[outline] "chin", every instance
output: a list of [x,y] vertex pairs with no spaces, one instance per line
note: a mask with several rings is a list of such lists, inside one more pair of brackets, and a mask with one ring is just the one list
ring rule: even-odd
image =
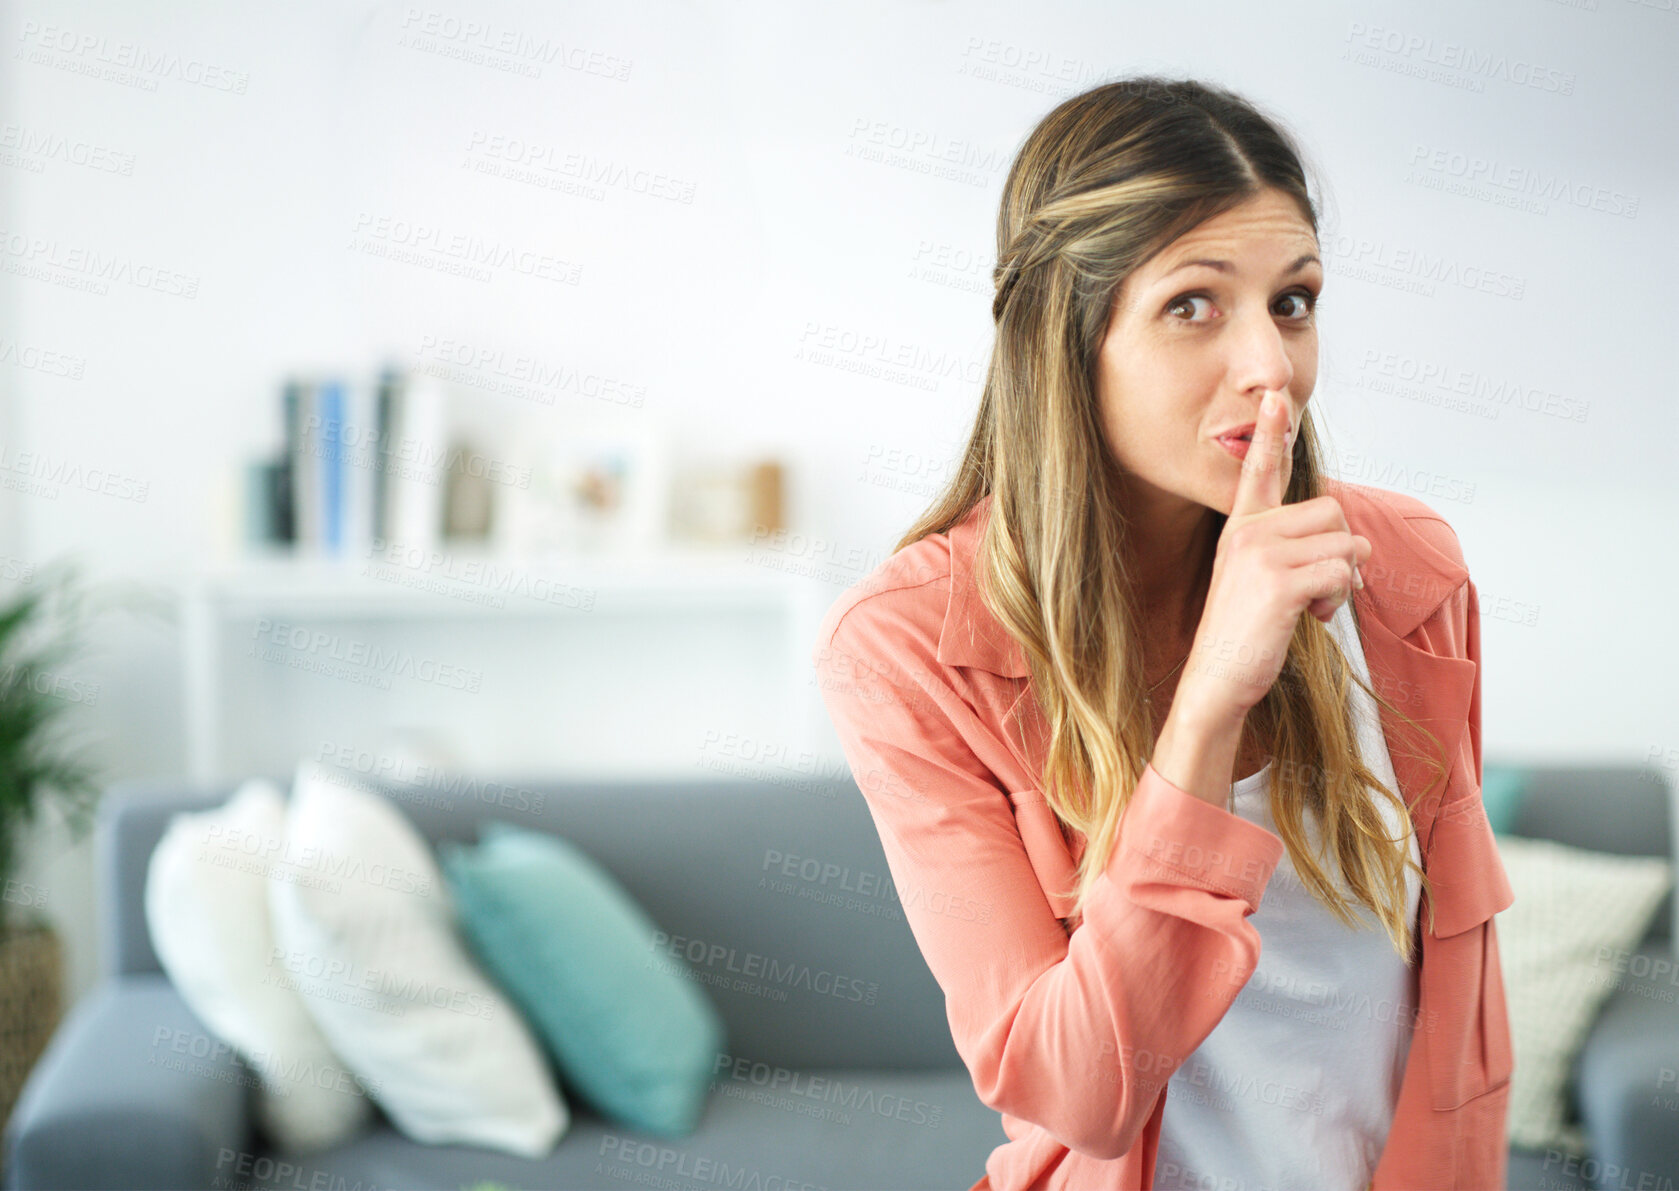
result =
[[1225,488],[1215,484],[1204,490],[1188,495],[1185,499],[1207,510],[1227,517],[1234,506],[1235,496],[1235,489],[1233,485]]
[[1234,507],[1239,482],[1240,464],[1238,463],[1236,478],[1221,477],[1209,486],[1204,494],[1196,498],[1198,503],[1215,512],[1228,516]]

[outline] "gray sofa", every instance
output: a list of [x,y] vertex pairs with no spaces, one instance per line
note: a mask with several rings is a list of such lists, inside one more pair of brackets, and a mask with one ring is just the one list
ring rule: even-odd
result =
[[[232,791],[132,782],[112,787],[100,809],[97,843],[103,982],[69,1014],[29,1080],[3,1138],[6,1188],[464,1188],[488,1179],[516,1188],[620,1188],[633,1183],[848,1188],[967,1188],[982,1175],[987,1154],[1005,1139],[998,1116],[979,1101],[949,1037],[942,998],[902,917],[877,886],[889,875],[865,802],[850,779],[789,779],[634,783],[532,782],[511,800],[385,787],[429,839],[472,839],[482,818],[500,817],[562,833],[601,860],[667,932],[833,975],[837,996],[802,987],[733,989],[734,960],[694,966],[727,1024],[729,1050],[697,1133],[680,1141],[640,1135],[594,1116],[572,1095],[573,1125],[549,1159],[533,1162],[474,1147],[422,1145],[406,1140],[381,1119],[369,1133],[326,1153],[294,1157],[268,1151],[250,1123],[252,1073],[210,1037],[160,971],[144,925],[141,897],[147,858],[171,813],[216,805]],[[1659,998],[1667,983],[1618,991],[1598,1023],[1578,1072],[1579,1104],[1598,1149],[1595,1167],[1560,1154],[1512,1154],[1510,1188],[1588,1188],[1609,1167],[1670,1177],[1679,1169],[1679,1114],[1661,1107],[1661,1080],[1679,1066],[1679,1008]],[[1666,789],[1634,768],[1534,770],[1520,830],[1602,850],[1672,855]],[[1645,954],[1673,958],[1671,906],[1652,929]]]
[[[1573,1105],[1593,1145],[1585,1159],[1557,1152],[1511,1150],[1507,1186],[1513,1191],[1589,1188],[1668,1187],[1679,1185],[1679,1048],[1679,969],[1675,968],[1674,920],[1679,891],[1674,892],[1657,914],[1628,969],[1602,1009],[1577,1062],[1570,1083]],[[1663,857],[1677,863],[1671,793],[1659,768],[1615,767],[1524,767],[1527,786],[1510,834],[1549,839],[1592,851]]]

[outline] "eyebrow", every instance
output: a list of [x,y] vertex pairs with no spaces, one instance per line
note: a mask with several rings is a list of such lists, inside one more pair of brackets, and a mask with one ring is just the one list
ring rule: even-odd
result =
[[[1163,278],[1186,268],[1194,266],[1204,266],[1226,273],[1235,271],[1231,261],[1215,259],[1196,258],[1181,262],[1161,276]],[[1298,271],[1308,264],[1315,262],[1321,264],[1320,258],[1312,253],[1306,253],[1295,260],[1284,272],[1291,273]]]

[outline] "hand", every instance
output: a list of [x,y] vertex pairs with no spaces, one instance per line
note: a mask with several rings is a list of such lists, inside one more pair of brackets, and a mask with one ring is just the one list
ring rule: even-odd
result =
[[1339,502],[1327,495],[1295,504],[1282,504],[1292,464],[1288,403],[1279,393],[1266,393],[1238,483],[1234,504],[1218,541],[1209,590],[1191,653],[1173,703],[1182,699],[1215,722],[1240,722],[1271,688],[1280,672],[1299,616],[1306,611],[1326,623],[1362,582],[1358,566],[1370,557],[1371,542],[1351,532]]

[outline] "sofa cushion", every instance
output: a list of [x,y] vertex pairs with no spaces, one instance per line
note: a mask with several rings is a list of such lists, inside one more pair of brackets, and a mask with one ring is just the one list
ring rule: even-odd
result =
[[704,1107],[710,1077],[726,1047],[725,1025],[682,959],[656,955],[659,928],[602,865],[565,838],[492,820],[481,825],[479,847],[441,844],[442,864],[466,934],[482,963],[527,1015],[571,1090],[586,1098],[603,1117],[652,1134],[679,1138],[692,1131]]
[[1514,831],[1526,785],[1526,771],[1518,767],[1488,763],[1483,766],[1482,796],[1485,812],[1494,833],[1500,836]]
[[1568,1080],[1592,1024],[1617,982],[1616,963],[1634,951],[1669,888],[1673,868],[1665,859],[1592,852],[1545,840],[1509,835],[1499,837],[1499,852],[1515,895],[1514,903],[1496,916],[1500,963],[1504,977],[1515,1062],[1511,1081],[1509,1131],[1511,1145],[1584,1152],[1588,1141],[1578,1124],[1568,1119]]
[[184,1062],[202,1058],[211,1045],[230,1045],[260,1080],[255,1097],[258,1120],[273,1142],[292,1151],[307,1151],[340,1143],[368,1123],[373,1110],[352,1072],[333,1051],[293,984],[270,964],[274,946],[269,917],[270,884],[284,879],[286,870],[285,799],[272,782],[254,778],[242,784],[222,806],[204,812],[175,815],[153,851],[147,869],[144,904],[153,950],[182,998],[215,1037],[169,1039]]
[[358,787],[354,774],[305,760],[298,767],[287,819],[296,872],[272,897],[277,966],[294,979],[321,1030],[358,1076],[377,1083],[376,1097],[395,1125],[414,1140],[432,1143],[460,1142],[535,1158],[548,1153],[569,1124],[569,1112],[536,1040],[518,1011],[477,967],[457,933],[453,907],[429,845],[389,798]]

